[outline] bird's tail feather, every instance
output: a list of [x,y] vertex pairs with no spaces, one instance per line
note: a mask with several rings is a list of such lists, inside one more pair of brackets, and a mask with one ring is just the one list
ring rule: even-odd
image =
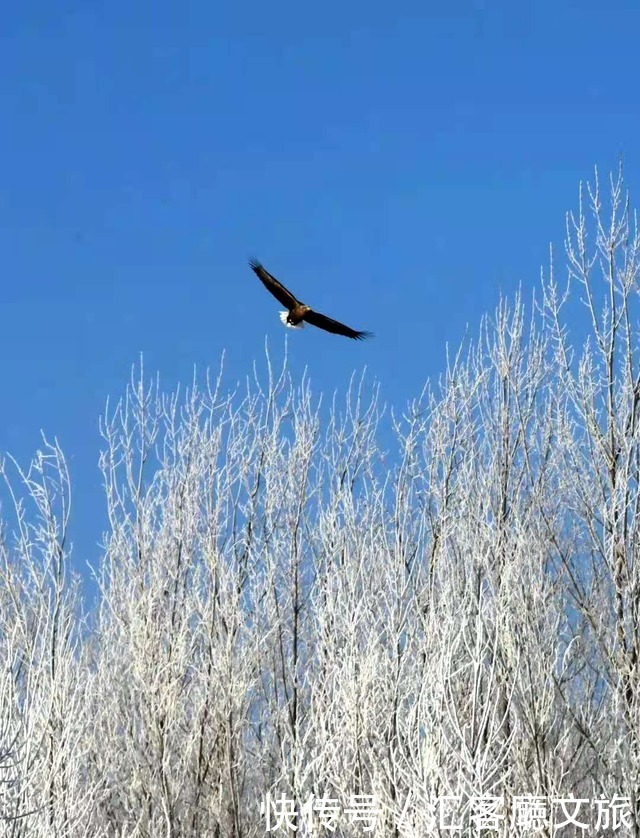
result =
[[300,329],[304,327],[303,321],[298,324],[293,324],[289,323],[287,319],[289,312],[287,311],[282,311],[278,314],[283,324],[289,328]]

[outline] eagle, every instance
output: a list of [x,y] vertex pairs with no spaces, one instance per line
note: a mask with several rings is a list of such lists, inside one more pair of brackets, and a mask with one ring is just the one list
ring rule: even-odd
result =
[[256,259],[249,259],[249,265],[269,292],[282,304],[287,307],[287,311],[280,312],[280,318],[284,325],[291,328],[302,328],[305,322],[329,332],[357,340],[361,340],[374,336],[371,332],[355,330],[327,316],[315,311],[309,306],[301,302],[272,275]]

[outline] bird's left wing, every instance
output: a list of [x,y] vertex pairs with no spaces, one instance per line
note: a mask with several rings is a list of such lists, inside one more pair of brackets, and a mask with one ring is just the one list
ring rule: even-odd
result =
[[304,320],[310,324],[332,333],[348,337],[353,339],[360,340],[373,337],[373,333],[365,331],[361,331],[355,330],[335,320],[315,311],[312,310],[305,313]]
[[254,259],[249,259],[249,265],[270,293],[282,304],[290,310],[298,304],[298,300],[272,275],[263,267],[261,263]]

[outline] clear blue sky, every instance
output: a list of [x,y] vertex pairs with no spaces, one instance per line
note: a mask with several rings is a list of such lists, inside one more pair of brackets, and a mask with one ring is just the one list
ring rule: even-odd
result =
[[382,384],[382,397],[400,407],[443,367],[446,342],[457,347],[469,322],[474,332],[481,313],[494,307],[499,293],[535,285],[551,239],[562,242],[565,209],[575,207],[578,181],[590,177],[594,163],[608,171],[623,153],[629,185],[640,187],[640,110],[637,57],[640,8],[636,0],[605,2],[477,0],[382,2],[212,2],[25,0],[3,10],[0,37],[0,168],[0,249],[2,259],[0,448],[25,462],[40,444],[39,428],[60,439],[74,475],[78,563],[96,559],[101,504],[97,422],[107,396],[119,397],[140,352],[167,387],[191,381],[194,366],[215,368],[226,350],[228,382],[243,378],[263,355],[266,335],[276,356],[281,353],[286,333],[277,316],[279,307],[247,269],[247,256],[255,255],[302,299],[351,326],[376,332],[375,341],[358,343],[310,329],[287,335],[293,371],[308,368],[316,392],[343,389],[352,372],[365,366]]

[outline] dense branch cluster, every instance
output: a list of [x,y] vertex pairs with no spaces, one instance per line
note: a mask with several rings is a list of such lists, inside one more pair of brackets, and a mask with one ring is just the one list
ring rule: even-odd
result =
[[[167,396],[140,374],[102,421],[102,465],[108,517],[96,611],[84,615],[69,559],[70,483],[65,459],[57,444],[45,444],[27,472],[6,460],[7,496],[0,542],[0,833],[15,837],[248,838],[262,834],[284,801],[339,800],[344,811],[375,798],[376,824],[343,818],[335,835],[441,835],[434,804],[459,797],[456,816],[465,829],[474,822],[473,800],[501,798],[503,818],[491,834],[532,835],[514,813],[518,797],[629,801],[625,824],[617,834],[640,835],[640,589],[640,373],[638,295],[640,237],[620,177],[612,178],[605,202],[597,182],[581,191],[579,210],[567,218],[568,285],[549,272],[529,315],[519,298],[484,319],[478,340],[450,361],[443,377],[400,415],[384,411],[375,388],[356,381],[344,401],[326,405],[313,397],[310,384],[270,365],[242,389],[227,394],[221,381]],[[314,835],[331,835],[316,806]],[[538,835],[554,835],[554,824],[543,819]],[[581,350],[572,337],[588,330]]]

